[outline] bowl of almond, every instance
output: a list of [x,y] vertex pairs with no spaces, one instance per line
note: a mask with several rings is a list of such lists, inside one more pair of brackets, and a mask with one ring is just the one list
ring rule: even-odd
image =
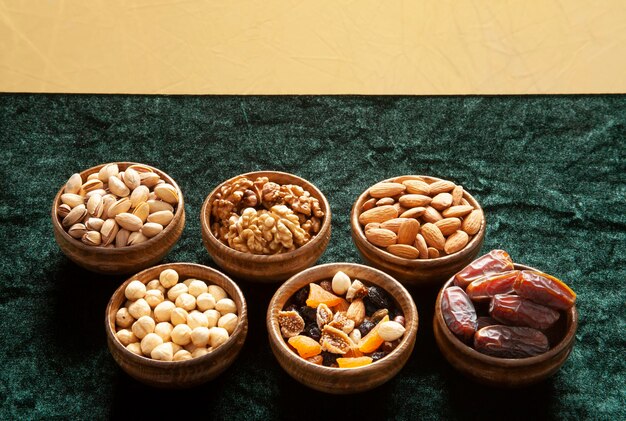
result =
[[410,285],[440,284],[471,262],[478,254],[483,242],[486,226],[483,210],[477,200],[461,186],[451,181],[429,176],[417,175],[406,175],[380,181],[361,194],[353,206],[351,213],[352,238],[361,256],[367,263],[388,273],[401,282]]

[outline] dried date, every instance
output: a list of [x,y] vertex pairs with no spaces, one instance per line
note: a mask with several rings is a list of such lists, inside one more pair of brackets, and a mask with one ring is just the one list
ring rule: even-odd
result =
[[484,277],[474,281],[467,286],[466,292],[472,301],[479,302],[485,302],[490,300],[493,296],[501,294],[509,294],[513,293],[513,286],[517,279],[520,275],[520,271],[515,270],[508,272]]
[[544,330],[553,325],[559,318],[560,314],[556,311],[550,308],[515,295],[496,295],[491,302],[489,312],[492,318],[504,324],[516,326],[525,326],[537,329]]
[[549,350],[549,343],[547,337],[541,332],[535,329],[526,327],[514,327],[499,325],[485,327],[479,330],[474,337],[474,348],[479,352],[496,357],[505,358],[523,358],[541,354]]
[[470,283],[482,277],[513,270],[514,266],[509,254],[505,251],[501,250],[492,250],[491,252],[475,260],[455,275],[454,284],[462,288],[466,288]]
[[540,272],[524,270],[514,284],[514,290],[520,296],[542,305],[550,307],[559,310],[566,310],[572,307],[576,300],[576,294],[564,283],[555,277]]
[[459,287],[454,286],[446,289],[443,293],[441,303],[441,309],[443,317],[449,329],[460,339],[468,343],[473,337],[477,327],[477,315],[473,304],[465,292]]

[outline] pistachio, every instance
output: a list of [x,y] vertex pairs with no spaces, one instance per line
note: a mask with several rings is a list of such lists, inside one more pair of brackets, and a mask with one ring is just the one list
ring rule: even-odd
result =
[[90,230],[100,231],[104,223],[104,220],[99,218],[94,217],[90,217],[85,224],[86,228]]
[[101,180],[97,179],[90,179],[82,185],[81,190],[80,190],[83,194],[87,194],[88,192],[96,190],[103,189],[104,186]]
[[128,167],[124,173],[124,180],[123,178],[124,183],[128,188],[131,192],[132,191],[140,185],[140,177],[138,173],[133,169]]
[[87,229],[85,225],[81,223],[77,223],[73,225],[68,229],[68,234],[72,237],[76,239],[80,239],[87,231]]
[[101,197],[107,194],[106,190],[102,189],[96,189],[98,190],[93,190],[86,193],[85,195],[85,199],[88,200],[94,195],[96,194],[101,196]]
[[153,173],[153,169],[150,167],[146,165],[140,164],[134,164],[130,166],[129,165],[128,169],[132,169],[141,175],[143,173]]
[[103,201],[103,216],[109,217],[108,216],[108,212],[111,206],[116,202],[117,202],[117,197],[112,194],[107,194],[102,197]]
[[82,179],[80,175],[81,174],[75,173],[69,179],[66,183],[64,190],[64,193],[76,194],[79,193],[80,189],[82,185]]
[[98,174],[96,173],[91,173],[93,174],[89,174],[87,178],[87,181],[91,180],[98,179]]
[[84,204],[84,198],[81,196],[77,194],[70,193],[66,193],[62,195],[61,196],[61,203],[66,204],[72,208],[74,208],[79,205]]
[[158,184],[154,189],[155,194],[162,200],[173,205],[177,204],[179,200],[178,194],[176,188],[170,184],[165,183],[163,184]]
[[148,222],[154,222],[159,224],[165,227],[166,226],[171,222],[174,216],[173,212],[169,211],[165,210],[167,211],[161,211],[155,212],[149,215],[147,219]]
[[119,178],[115,177],[110,177],[108,185],[111,192],[117,196],[121,197],[125,197],[130,194],[130,190]]
[[65,227],[69,227],[82,220],[87,214],[87,210],[84,204],[80,204],[72,209],[67,216],[63,219],[62,224]]
[[82,242],[87,245],[94,246],[98,246],[100,245],[102,241],[100,232],[94,231],[87,231],[83,236],[82,238]]
[[61,204],[57,209],[57,214],[61,219],[66,217],[69,213],[71,211],[71,207],[69,205],[65,204]]
[[118,247],[123,247],[127,245],[128,245],[128,240],[130,235],[130,231],[124,229],[120,229],[115,237],[115,246]]
[[150,193],[149,188],[142,185],[135,188],[132,192],[130,196],[130,201],[133,208],[137,207],[141,203],[147,201]]
[[97,194],[93,194],[89,199],[87,203],[87,208],[89,215],[98,218],[102,217],[103,209],[103,200],[101,195]]
[[153,213],[161,211],[169,211],[173,213],[174,209],[169,203],[159,200],[154,199],[151,199],[147,200],[148,206],[149,204],[150,213]]
[[147,237],[140,232],[132,232],[129,236],[128,241],[128,245],[130,246],[142,243],[148,240],[148,237]]
[[157,235],[161,232],[163,231],[163,226],[157,223],[151,222],[147,222],[149,223],[145,223],[141,229],[141,233],[145,235],[146,237],[151,238]]
[[142,220],[138,217],[132,214],[128,213],[121,213],[115,216],[115,221],[123,228],[128,230],[132,232],[139,231],[143,224]]
[[118,215],[129,211],[131,207],[131,201],[125,197],[118,200],[109,207],[107,214],[108,218],[114,218]]
[[100,170],[98,174],[98,178],[103,182],[108,183],[111,176],[117,176],[119,173],[119,168],[117,164],[111,163],[112,164],[107,164],[103,166]]
[[160,179],[159,175],[155,173],[149,172],[145,172],[147,173],[140,173],[140,176],[141,184],[150,188],[155,187],[160,180]]
[[100,232],[102,236],[102,241],[103,245],[107,246],[113,242],[117,235],[119,230],[119,227],[115,220],[111,218],[103,222],[101,227]]
[[149,215],[149,206],[146,202],[142,202],[133,210],[132,214],[138,217],[143,222],[141,223],[145,223],[147,218]]

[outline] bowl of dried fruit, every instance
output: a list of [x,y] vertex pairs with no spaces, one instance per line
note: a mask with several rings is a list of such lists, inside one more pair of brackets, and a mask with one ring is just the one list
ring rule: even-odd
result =
[[351,213],[352,238],[361,256],[367,263],[388,273],[401,282],[412,285],[440,284],[469,263],[476,257],[483,242],[486,224],[482,208],[473,196],[453,182],[429,176],[408,175],[385,180],[374,185],[361,194],[353,206]]
[[159,262],[169,251],[179,239],[185,224],[184,202],[182,192],[174,180],[165,173],[151,166],[129,162],[117,162],[97,166],[72,175],[67,182],[58,192],[53,202],[51,214],[55,238],[63,253],[71,260],[88,270],[106,274],[126,274],[136,272]]
[[130,376],[148,385],[166,388],[181,388],[194,386],[211,380],[228,368],[237,357],[246,338],[248,326],[246,301],[240,289],[230,278],[214,269],[201,265],[189,263],[174,263],[156,266],[145,270],[131,277],[116,290],[108,304],[105,314],[105,327],[109,349],[116,362]]
[[576,295],[565,283],[552,276],[525,265],[513,263],[507,252],[500,250],[495,250],[477,259],[446,282],[437,297],[433,324],[436,341],[443,355],[454,368],[469,377],[481,383],[504,388],[520,387],[536,383],[554,374],[565,362],[573,348],[578,322],[578,313],[575,305]]
[[317,261],[327,247],[331,230],[331,217],[330,206],[321,191],[308,181],[291,174],[275,171],[261,171],[239,175],[224,182],[214,189],[205,200],[200,214],[203,243],[216,264],[234,277],[256,282],[280,282],[312,265]]
[[345,394],[361,392],[377,387],[394,377],[406,363],[414,347],[418,325],[418,315],[416,307],[410,295],[402,285],[390,276],[374,268],[352,263],[333,263],[316,266],[299,273],[288,280],[277,290],[270,303],[267,314],[267,326],[271,348],[279,363],[291,377],[303,384],[317,390],[334,394]]

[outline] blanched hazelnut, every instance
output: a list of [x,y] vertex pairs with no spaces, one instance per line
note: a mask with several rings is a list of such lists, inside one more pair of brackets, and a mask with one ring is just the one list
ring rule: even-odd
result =
[[157,346],[163,343],[162,338],[158,335],[154,333],[148,333],[141,341],[141,349],[142,353],[146,356],[150,356],[153,349]]
[[216,302],[215,309],[217,310],[223,315],[229,313],[236,313],[237,311],[237,307],[233,300],[232,300],[228,298],[224,298]]
[[150,354],[151,358],[155,360],[168,361],[172,361],[173,357],[173,350],[171,344],[167,343],[164,343],[157,346],[152,350]]
[[132,343],[138,342],[138,338],[130,331],[126,329],[120,329],[116,334],[117,339],[119,340],[122,345],[126,346]]
[[175,343],[170,341],[171,342],[167,342],[172,346],[172,349],[174,354],[183,349],[182,346],[179,345]]
[[132,326],[132,331],[138,339],[142,339],[148,334],[154,332],[155,326],[155,322],[151,317],[147,316],[143,316],[137,320]]
[[152,290],[157,290],[161,291],[161,293],[165,294],[165,289],[160,283],[158,279],[154,279],[146,284],[146,287],[147,291]]
[[146,301],[150,306],[150,307],[155,308],[156,306],[164,301],[164,297],[162,292],[157,289],[153,289],[155,290],[148,290],[145,295],[144,298]]
[[141,281],[137,280],[132,280],[127,286],[125,290],[125,297],[130,300],[136,300],[145,296],[146,292],[146,287]]
[[210,294],[210,293],[206,292],[197,296],[196,301],[197,308],[201,311],[206,311],[212,309],[214,309],[216,302],[215,298]]
[[203,356],[209,353],[209,350],[205,348],[197,348],[191,354],[193,358],[195,358]]
[[171,315],[172,311],[176,308],[175,304],[170,301],[164,301],[157,305],[154,310],[154,314],[156,322],[167,322],[171,320]]
[[188,311],[195,309],[196,305],[196,301],[195,297],[190,294],[186,293],[183,293],[177,297],[175,303],[177,307],[182,308]]
[[167,291],[167,295],[168,299],[174,302],[175,302],[178,297],[179,296],[184,293],[188,293],[188,288],[186,285],[182,284],[176,284]]
[[172,332],[174,326],[171,323],[167,322],[161,322],[157,324],[156,325],[154,329],[154,333],[158,334],[163,340],[165,342],[169,342],[171,338],[171,330]]
[[335,294],[342,296],[346,293],[351,285],[351,280],[349,276],[342,271],[338,271],[334,276],[332,280],[332,289]]
[[171,333],[172,342],[183,346],[187,344],[191,341],[191,333],[192,331],[190,327],[185,324],[180,324],[175,326]]
[[204,327],[197,327],[192,330],[191,335],[191,340],[193,344],[197,347],[206,347],[209,342],[210,336],[210,332],[208,328]]
[[162,286],[167,289],[172,287],[178,283],[179,276],[177,272],[175,270],[171,269],[166,269],[160,273],[159,280]]
[[126,349],[133,353],[137,355],[142,356],[142,351],[141,346],[139,342],[133,342],[135,343],[131,343],[126,346]]
[[190,342],[182,348],[186,349],[185,350],[191,353],[198,347],[192,342]]
[[208,291],[208,287],[206,283],[202,281],[198,280],[193,280],[193,281],[189,283],[188,290],[189,294],[193,295],[194,297],[198,297],[200,294],[205,293]]
[[188,288],[189,286],[189,285],[192,281],[197,280],[193,278],[189,278],[187,279],[182,283],[185,284]]
[[208,293],[210,293],[214,297],[216,301],[218,301],[224,298],[227,298],[228,296],[224,289],[216,285],[209,285],[208,288]]
[[151,308],[144,298],[140,298],[134,302],[129,306],[128,310],[131,316],[133,316],[136,320],[143,316],[149,316],[151,312]]
[[206,311],[205,310],[204,315],[208,317],[207,318],[208,323],[207,327],[212,328],[212,327],[216,327],[219,319],[220,319],[221,315],[217,310],[211,309]]
[[180,350],[174,355],[173,360],[174,361],[180,361],[189,360],[193,358],[190,352],[189,352],[185,350]]
[[181,308],[175,308],[171,313],[171,321],[172,325],[176,326],[182,324],[186,324],[187,322],[188,315],[187,311]]
[[208,320],[206,315],[201,312],[194,310],[188,315],[187,320],[187,324],[191,329],[195,329],[197,327],[208,327]]
[[211,347],[216,348],[224,343],[229,339],[229,335],[225,328],[218,327],[214,327],[210,329],[210,337],[209,342]]
[[122,328],[126,328],[130,327],[134,323],[135,319],[132,317],[127,308],[123,307],[117,311],[115,321],[116,319],[116,324],[117,326]]
[[237,315],[232,313],[228,313],[221,317],[218,321],[218,322],[217,326],[226,329],[230,336],[238,325],[238,317]]

